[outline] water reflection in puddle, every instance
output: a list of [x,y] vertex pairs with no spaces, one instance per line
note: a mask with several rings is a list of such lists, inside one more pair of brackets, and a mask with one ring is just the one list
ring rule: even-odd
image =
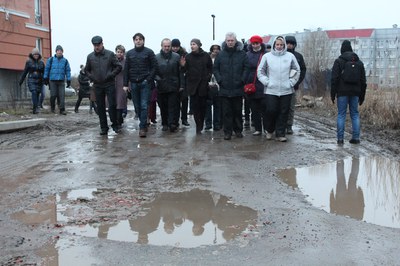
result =
[[400,162],[380,157],[370,157],[356,158],[354,157],[336,162],[307,168],[287,169],[280,171],[279,175],[283,181],[293,188],[299,188],[313,205],[328,212],[351,217],[358,220],[362,220],[366,222],[389,227],[400,228]]

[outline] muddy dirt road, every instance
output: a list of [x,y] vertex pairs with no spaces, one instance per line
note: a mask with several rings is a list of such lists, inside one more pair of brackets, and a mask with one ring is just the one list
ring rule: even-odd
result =
[[[298,112],[294,134],[287,143],[268,141],[263,137],[252,136],[247,130],[243,139],[223,140],[223,132],[206,132],[196,136],[193,119],[190,127],[181,129],[177,133],[162,132],[159,124],[151,125],[147,139],[138,138],[137,123],[129,113],[122,134],[111,133],[106,137],[100,136],[97,117],[82,109],[78,115],[71,112],[66,116],[43,114],[39,115],[48,119],[45,125],[17,132],[0,134],[1,189],[0,194],[0,265],[314,265],[400,265],[400,229],[368,223],[345,215],[330,213],[312,205],[308,197],[299,189],[284,182],[277,173],[282,169],[300,168],[334,162],[344,158],[377,155],[399,162],[396,146],[390,150],[368,134],[358,147],[347,143],[341,148],[336,145],[334,125],[314,114]],[[391,184],[399,189],[400,177]],[[400,220],[398,211],[392,218]]]

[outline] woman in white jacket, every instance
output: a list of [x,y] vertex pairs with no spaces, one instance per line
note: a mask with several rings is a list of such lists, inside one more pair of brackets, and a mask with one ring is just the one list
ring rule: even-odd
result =
[[285,136],[286,131],[288,114],[292,95],[294,94],[294,86],[298,80],[300,75],[300,67],[294,55],[286,51],[287,50],[285,38],[281,36],[277,36],[274,41],[271,52],[265,54],[262,58],[257,70],[257,75],[258,79],[264,86],[265,102],[263,118],[264,129],[266,129],[266,138],[271,141],[274,131],[277,140],[286,143],[287,139]]

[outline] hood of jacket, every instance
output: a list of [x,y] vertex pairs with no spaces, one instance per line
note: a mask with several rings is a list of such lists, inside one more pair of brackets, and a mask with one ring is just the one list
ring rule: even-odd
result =
[[351,60],[355,61],[359,61],[359,58],[357,54],[351,51],[346,51],[348,52],[345,52],[338,57],[346,61],[351,61]]
[[[30,53],[29,56],[30,59],[34,61],[36,61],[36,59],[34,58],[32,53]],[[40,53],[39,56],[37,60],[38,61],[39,61],[43,58],[42,57]]]
[[[285,38],[284,38],[281,36],[276,36],[273,42],[272,49],[271,48],[271,53],[277,56],[279,56],[284,55],[287,51],[287,46]],[[278,38],[281,38],[283,40],[284,44],[284,49],[280,51],[278,51],[275,49],[275,45]]]

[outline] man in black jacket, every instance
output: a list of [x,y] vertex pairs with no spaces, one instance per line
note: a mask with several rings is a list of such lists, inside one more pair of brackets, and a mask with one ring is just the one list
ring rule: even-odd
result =
[[[150,49],[144,46],[145,39],[144,35],[140,33],[136,33],[133,37],[135,47],[133,49],[129,50],[126,56],[124,71],[124,85],[123,89],[126,91],[131,91],[133,103],[137,109],[136,111],[140,121],[139,126],[139,137],[146,137],[148,123],[147,122],[149,101],[151,95],[151,91],[154,87],[154,80],[157,69],[157,61],[154,52]],[[130,81],[130,89],[128,86]]]
[[294,115],[296,99],[296,93],[299,87],[299,86],[304,79],[306,74],[306,67],[303,56],[299,52],[295,51],[297,44],[296,38],[293,36],[286,36],[285,38],[287,46],[287,51],[291,53],[295,56],[300,67],[300,76],[298,81],[294,86],[295,94],[293,94],[291,101],[288,117],[287,126],[287,134],[293,134],[293,130],[292,127],[294,119]]
[[107,123],[106,106],[105,99],[107,96],[109,117],[112,123],[111,127],[117,134],[122,130],[117,124],[115,93],[115,76],[122,71],[122,67],[115,55],[112,51],[106,50],[103,45],[102,37],[98,36],[94,36],[92,39],[92,43],[95,50],[87,56],[87,63],[86,61],[85,71],[90,80],[92,81],[96,96],[97,110],[100,122],[100,126],[101,130],[100,135],[107,135],[109,127]]

